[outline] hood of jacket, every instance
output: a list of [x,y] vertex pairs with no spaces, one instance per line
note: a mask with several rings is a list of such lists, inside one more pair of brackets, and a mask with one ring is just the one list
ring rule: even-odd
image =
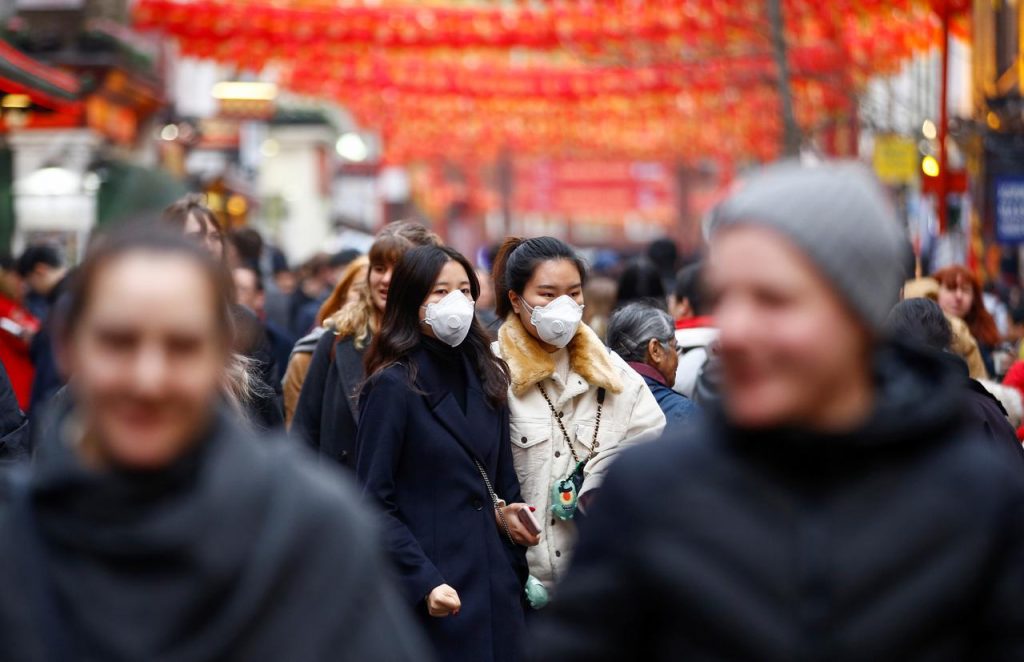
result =
[[959,363],[934,352],[900,343],[892,342],[880,345],[875,352],[873,370],[875,387],[874,402],[870,415],[858,426],[846,432],[826,433],[795,428],[745,429],[732,425],[719,403],[712,411],[713,417],[729,431],[728,438],[741,442],[756,440],[771,452],[788,449],[801,454],[827,454],[875,448],[909,447],[947,437],[950,428],[962,425],[964,418],[963,392],[966,377]]
[[[555,360],[524,327],[519,317],[513,313],[509,315],[500,329],[498,343],[502,357],[509,366],[512,380],[511,385],[514,396],[520,396],[536,384],[552,376],[555,370]],[[609,357],[609,352],[594,332],[586,325],[581,323],[576,334],[567,346],[571,369],[586,380],[589,385],[602,387],[615,394],[622,393],[623,384]]]

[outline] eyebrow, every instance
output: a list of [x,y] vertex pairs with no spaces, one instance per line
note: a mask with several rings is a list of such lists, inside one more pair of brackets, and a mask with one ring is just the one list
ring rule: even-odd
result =
[[[558,285],[545,284],[537,285],[537,289],[558,289]],[[582,287],[582,283],[577,283],[565,289],[577,289]]]

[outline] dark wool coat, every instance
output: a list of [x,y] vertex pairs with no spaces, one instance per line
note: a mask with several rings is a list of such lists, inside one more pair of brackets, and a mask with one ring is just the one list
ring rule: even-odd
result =
[[13,473],[0,474],[0,599],[0,659],[15,662],[70,660],[85,662],[251,662],[417,661],[430,658],[427,646],[393,586],[372,521],[346,479],[326,472],[292,442],[252,439],[252,432],[223,415],[194,449],[171,466],[155,472],[95,472],[82,467],[68,440],[58,434],[62,421],[44,427],[30,475],[17,481]]
[[364,380],[363,358],[365,349],[357,349],[351,337],[338,342],[336,334],[329,332],[320,337],[314,350],[307,375],[302,387],[292,422],[291,433],[314,449],[320,456],[329,458],[349,468],[355,467],[356,424],[358,419],[358,394]]
[[[523,585],[526,577],[525,549],[511,544],[497,526],[492,501],[472,458],[480,460],[499,497],[510,503],[522,500],[512,460],[507,409],[491,407],[482,392],[476,371],[462,358],[466,389],[466,413],[461,409],[444,373],[426,350],[420,347],[409,359],[418,369],[415,385],[422,394],[413,391],[406,365],[395,364],[373,377],[362,396],[357,472],[367,495],[382,507],[386,540],[410,607],[415,610],[442,660],[476,662],[520,660],[525,642]],[[448,584],[458,592],[463,607],[456,616],[435,619],[427,614],[425,597],[440,584]]]
[[977,430],[964,423],[963,378],[946,363],[907,348],[886,347],[878,351],[876,407],[858,431],[824,436],[796,430],[745,431],[730,425],[719,410],[705,411],[706,429],[638,448],[624,455],[611,472],[583,530],[574,563],[536,637],[543,662],[657,660],[873,660],[1024,660],[1024,482],[1018,462],[977,437]]

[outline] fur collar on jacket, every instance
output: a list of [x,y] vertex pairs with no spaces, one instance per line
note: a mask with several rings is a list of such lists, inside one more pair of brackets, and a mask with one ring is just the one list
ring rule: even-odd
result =
[[[511,313],[500,328],[498,341],[502,356],[508,365],[511,373],[513,394],[518,397],[523,395],[529,388],[552,375],[555,369],[555,360],[528,332],[517,315]],[[602,387],[615,394],[622,393],[623,384],[609,357],[609,352],[593,331],[582,323],[568,347],[570,362],[570,368],[592,386]]]

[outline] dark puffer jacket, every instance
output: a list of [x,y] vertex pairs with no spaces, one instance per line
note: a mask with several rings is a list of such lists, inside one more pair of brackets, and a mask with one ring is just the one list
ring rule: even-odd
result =
[[703,430],[625,453],[612,471],[582,533],[574,564],[536,634],[541,661],[659,660],[1024,660],[1024,474],[1015,458],[977,437],[977,428],[965,428],[963,376],[942,361],[907,348],[885,347],[877,352],[877,407],[859,430],[838,436],[794,431],[743,431],[730,425],[719,409],[708,412]]

